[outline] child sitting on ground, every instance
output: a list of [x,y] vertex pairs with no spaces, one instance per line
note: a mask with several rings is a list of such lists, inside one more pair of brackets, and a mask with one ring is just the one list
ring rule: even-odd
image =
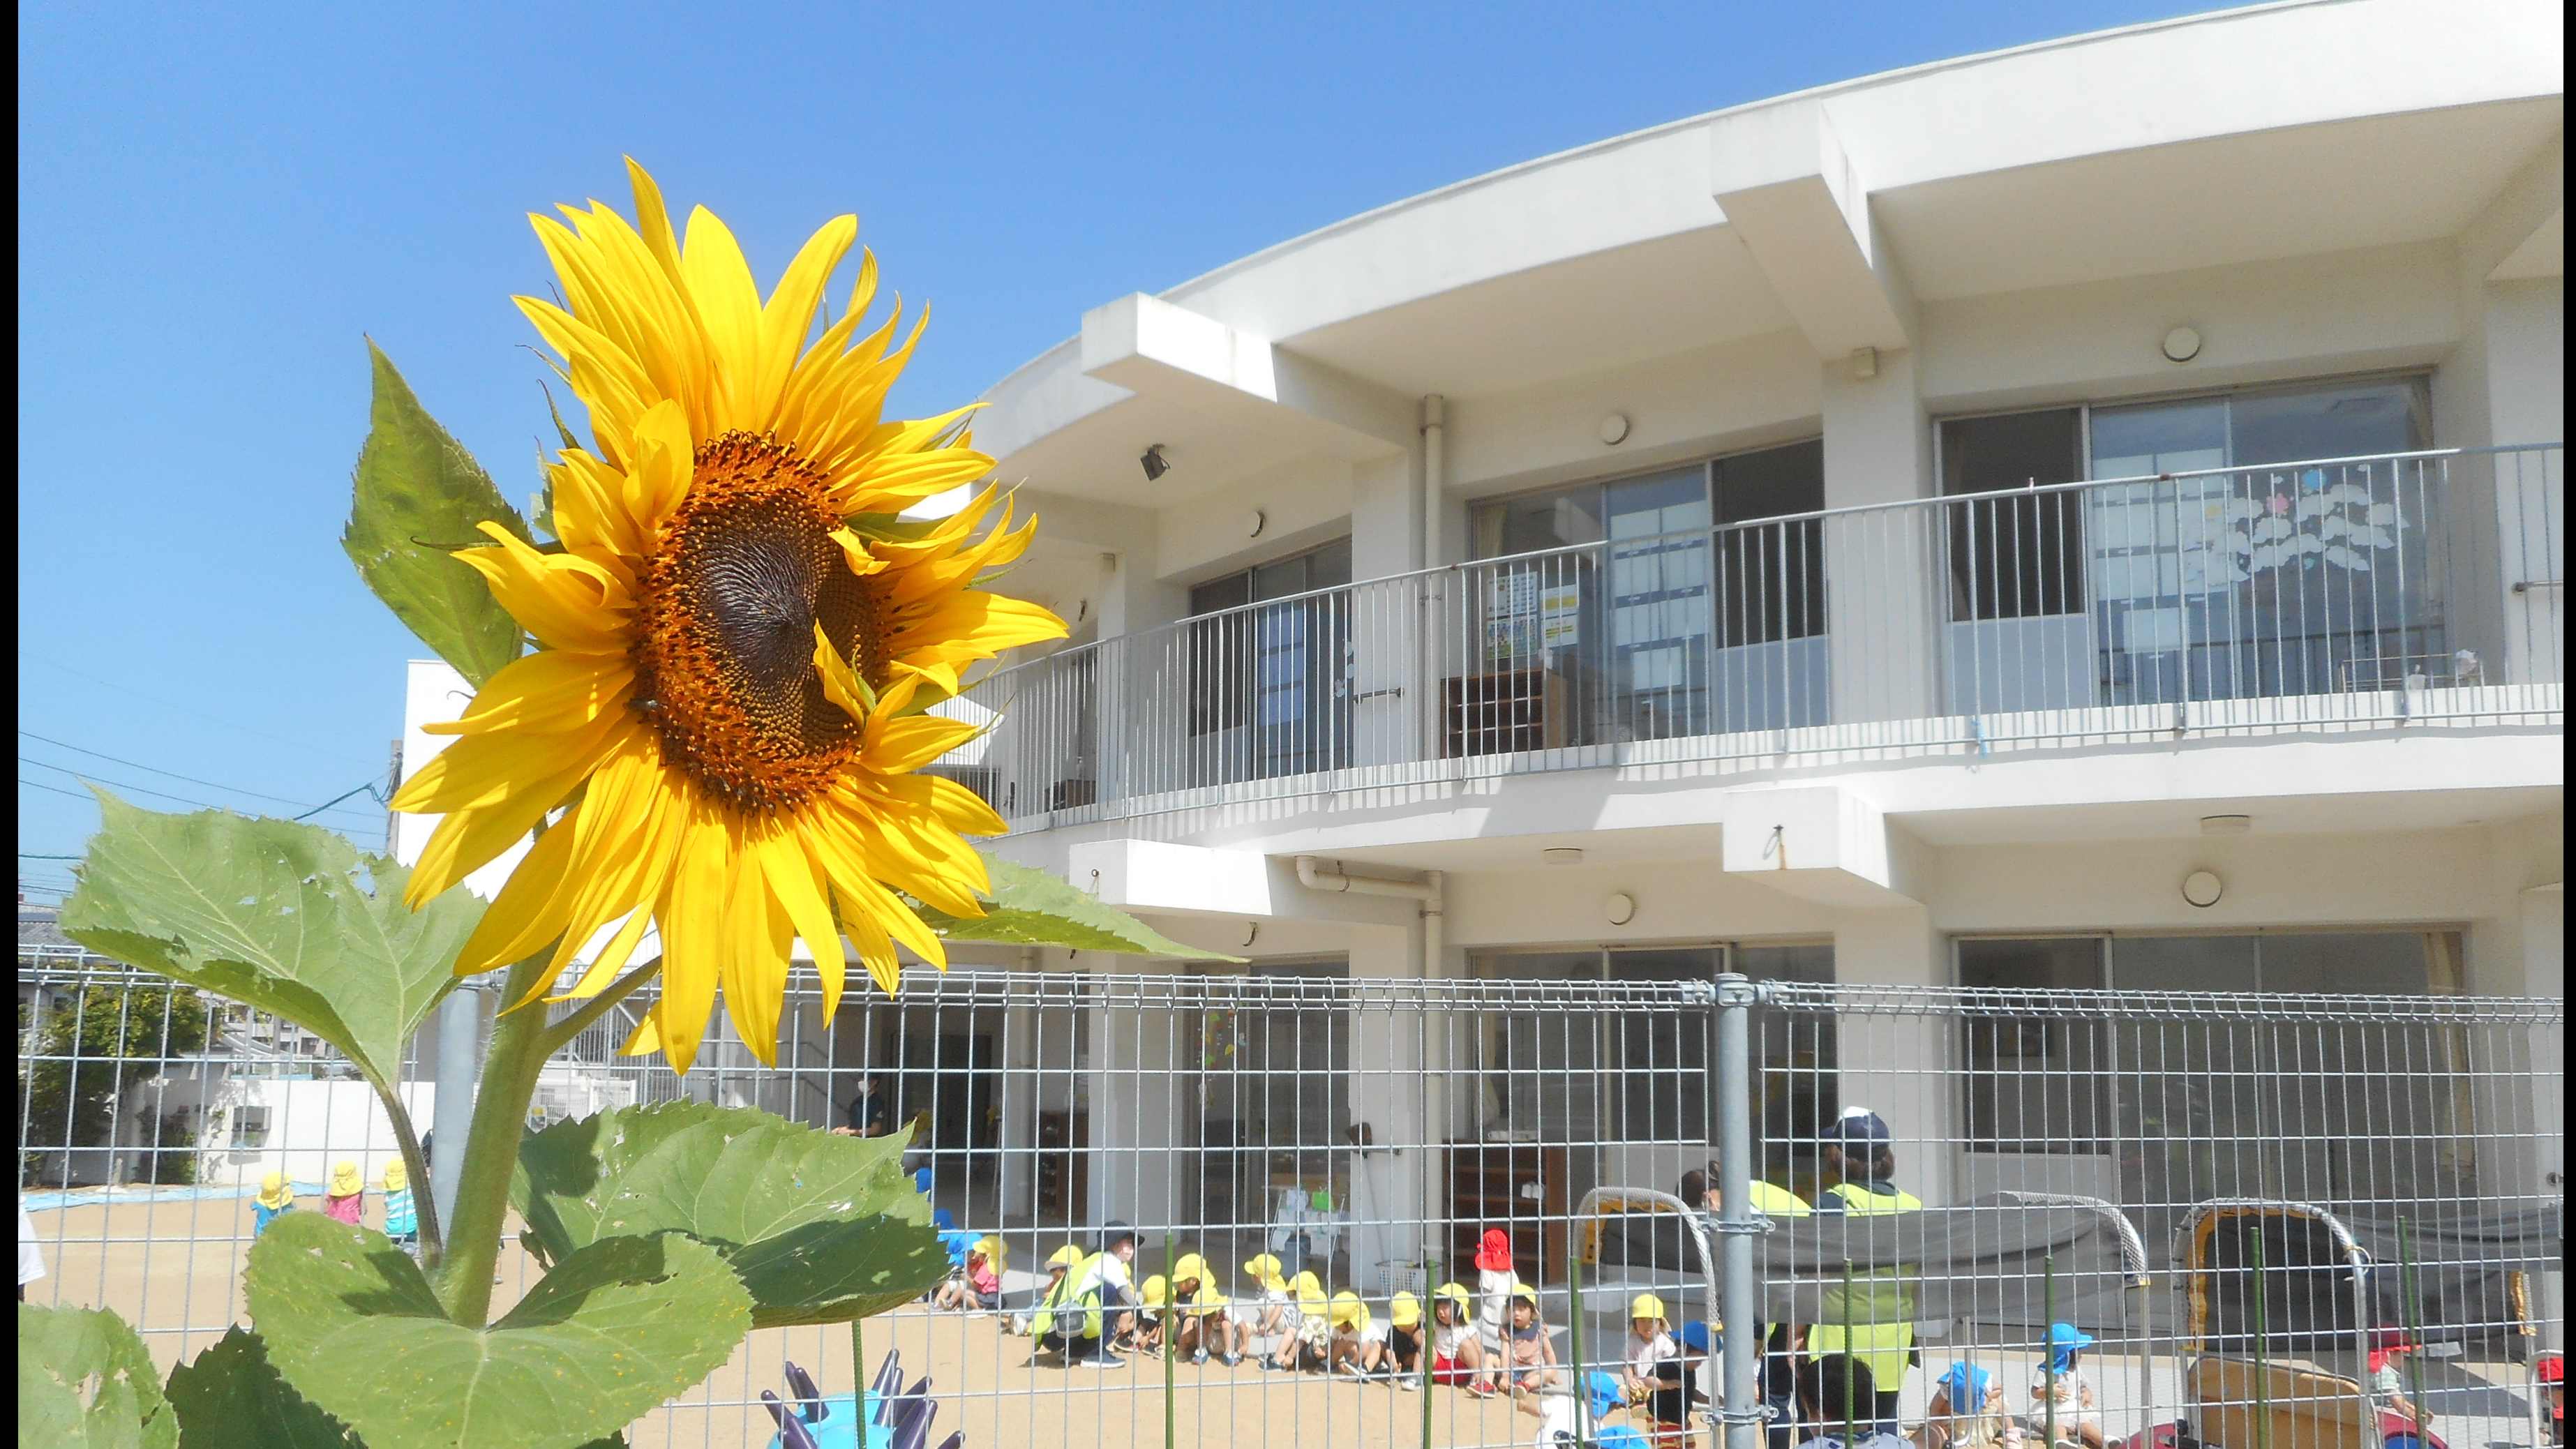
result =
[[1232,1315],[1228,1298],[1213,1286],[1211,1271],[1201,1254],[1184,1254],[1175,1262],[1171,1276],[1172,1311],[1177,1313],[1175,1350],[1189,1356],[1194,1364],[1204,1364],[1213,1352],[1229,1368],[1240,1363],[1251,1330]]
[[1328,1303],[1318,1278],[1310,1271],[1302,1271],[1289,1281],[1287,1292],[1291,1304],[1282,1320],[1285,1331],[1277,1350],[1266,1362],[1269,1368],[1291,1372],[1309,1366],[1320,1368],[1325,1365],[1332,1328]]
[[1161,1352],[1167,1327],[1169,1282],[1166,1276],[1158,1274],[1147,1277],[1139,1288],[1140,1307],[1136,1315],[1136,1324],[1129,1342],[1119,1345],[1122,1349],[1155,1356]]
[[417,1214],[404,1163],[398,1160],[387,1164],[383,1171],[382,1183],[384,1194],[384,1232],[416,1262],[419,1256]]
[[[1040,1309],[1054,1306],[1062,1291],[1069,1271],[1082,1263],[1083,1255],[1076,1245],[1066,1244],[1051,1255],[1047,1263],[1049,1278],[1037,1292],[1036,1305]],[[1025,1310],[1010,1319],[1009,1331],[1016,1336],[1030,1336],[1035,1314]]]
[[1963,1362],[1953,1362],[1935,1379],[1926,1419],[1910,1439],[1920,1449],[1999,1449],[2003,1446],[2020,1446],[2024,1436],[2006,1411],[2004,1390],[1988,1371]]
[[265,1175],[261,1190],[254,1199],[254,1241],[258,1238],[279,1215],[294,1209],[294,1199],[286,1177],[282,1172],[271,1171]]
[[1473,1321],[1473,1300],[1464,1285],[1453,1282],[1442,1284],[1434,1294],[1432,1314],[1431,1379],[1434,1383],[1464,1386],[1472,1396],[1487,1397],[1493,1392],[1488,1360]]
[[1631,1398],[1642,1397],[1651,1386],[1657,1365],[1678,1356],[1679,1350],[1670,1333],[1663,1301],[1654,1293],[1640,1293],[1633,1298],[1630,1307],[1631,1334],[1623,1384]]
[[942,1285],[934,1302],[935,1307],[975,1313],[980,1313],[998,1305],[1001,1287],[1000,1275],[1005,1251],[1002,1241],[996,1236],[988,1235],[973,1241],[967,1249],[961,1271]]
[[1256,1355],[1265,1367],[1269,1367],[1286,1340],[1294,1335],[1294,1302],[1277,1256],[1263,1252],[1246,1261],[1242,1271],[1257,1285],[1254,1293],[1232,1313],[1238,1327],[1244,1330],[1242,1351]]
[[2032,1388],[2033,1419],[2047,1426],[2053,1413],[2054,1438],[2060,1443],[2079,1444],[2086,1449],[2104,1449],[2104,1438],[2098,1417],[2094,1392],[2080,1365],[2082,1353],[2096,1341],[2070,1323],[2053,1323],[2050,1332],[2050,1356],[2041,1366]]
[[1797,1439],[1803,1449],[1904,1449],[1905,1442],[1879,1426],[1875,1419],[1876,1385],[1867,1364],[1854,1356],[1835,1354],[1809,1359],[1797,1370],[1796,1389],[1800,1420]]
[[1655,1445],[1683,1449],[1695,1442],[1692,1409],[1709,1401],[1703,1382],[1703,1370],[1718,1341],[1705,1321],[1693,1321],[1683,1325],[1675,1354],[1657,1359],[1648,1373],[1643,1402]]
[[1508,1386],[1522,1412],[1539,1415],[1538,1396],[1549,1388],[1565,1386],[1551,1338],[1539,1314],[1539,1298],[1535,1289],[1524,1285],[1512,1290],[1508,1332],[1502,1347],[1504,1372]]
[[358,1163],[344,1160],[335,1166],[327,1186],[324,1208],[326,1215],[337,1221],[353,1225],[360,1224],[363,1208],[364,1185]]
[[1386,1334],[1359,1296],[1347,1288],[1334,1295],[1329,1311],[1331,1331],[1326,1350],[1327,1372],[1338,1370],[1357,1378],[1376,1377],[1385,1358]]
[[1584,1375],[1582,1387],[1588,1422],[1578,1421],[1576,1400],[1570,1395],[1554,1392],[1535,1411],[1543,1424],[1535,1442],[1542,1449],[1648,1449],[1649,1440],[1632,1427],[1607,1422],[1624,1407],[1622,1381],[1608,1372],[1594,1371]]
[[1385,1362],[1389,1370],[1397,1376],[1397,1385],[1406,1392],[1420,1391],[1426,1357],[1421,1305],[1417,1296],[1409,1291],[1397,1291],[1390,1303]]

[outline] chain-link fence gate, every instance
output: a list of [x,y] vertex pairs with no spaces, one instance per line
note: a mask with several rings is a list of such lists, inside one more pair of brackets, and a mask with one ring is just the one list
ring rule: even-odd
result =
[[[853,994],[827,1025],[808,977],[790,996],[775,1070],[718,1039],[687,1077],[613,1052],[641,998],[548,1068],[536,1118],[684,1098],[760,1107],[825,1128],[912,1132],[912,1157],[961,1254],[998,1238],[995,1291],[867,1320],[867,1360],[895,1349],[973,1444],[1523,1445],[1556,1428],[1746,1448],[1890,1426],[1930,1448],[2023,1441],[2335,1449],[2427,1433],[2453,1449],[2536,1442],[2547,1429],[2535,1358],[2560,1344],[2561,1005],[2537,1000],[1908,988],[1702,979],[1376,979],[1318,961],[1167,975],[981,969],[909,975],[897,999]],[[291,1027],[95,960],[21,961],[21,1183],[49,1270],[31,1299],[116,1308],[167,1364],[201,1350],[244,1314],[239,1279],[262,1177],[282,1171],[307,1209],[340,1161],[359,1165],[372,1227],[394,1140],[365,1085]],[[765,1445],[789,1360],[838,1393],[851,1384],[848,1332],[763,1330],[697,1392],[630,1430],[633,1444]],[[1112,1221],[1136,1236],[1128,1287],[1151,1303],[1064,1314],[1074,1341],[1032,1339],[1054,1256],[1099,1254]],[[505,1250],[503,1301],[526,1290],[537,1269]],[[406,1080],[414,1120],[430,1122],[435,1083]]]

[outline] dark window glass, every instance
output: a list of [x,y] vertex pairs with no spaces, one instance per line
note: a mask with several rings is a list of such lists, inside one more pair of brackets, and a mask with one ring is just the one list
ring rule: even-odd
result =
[[[1980,1011],[1964,1020],[1966,1134],[1971,1152],[2093,1155],[2104,1153],[2112,1068],[2105,1025],[2056,1010],[2024,1016]],[[1960,984],[1965,987],[2041,991],[2102,988],[2105,984],[2103,944],[2097,937],[2015,940],[1962,940],[1957,943]]]
[[[2084,606],[2080,500],[2069,492],[2021,498],[1962,499],[1943,508],[1951,576],[1951,619],[1958,620],[2018,618],[2079,612]],[[1951,421],[1941,425],[1943,494],[1981,494],[2077,481],[2083,477],[2081,411],[2066,408]]]
[[1819,512],[1824,506],[1821,440],[1717,460],[1712,466],[1717,539],[1719,646],[1729,647],[1816,636],[1826,632],[1826,590],[1821,521],[1812,518],[1786,523],[1743,527],[1766,519]]

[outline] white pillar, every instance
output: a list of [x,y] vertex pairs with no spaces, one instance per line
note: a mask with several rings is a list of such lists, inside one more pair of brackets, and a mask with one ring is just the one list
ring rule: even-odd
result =
[[1353,587],[1342,623],[1348,640],[1345,671],[1330,671],[1348,695],[1349,763],[1356,765],[1399,762],[1417,757],[1425,687],[1419,677],[1423,672],[1424,585],[1413,573],[1420,546],[1422,504],[1415,456],[1400,453],[1354,466],[1351,526]]
[[[1845,1012],[1840,1017],[1837,1068],[1841,1104],[1865,1106],[1886,1121],[1894,1139],[1900,1184],[1932,1206],[1951,1202],[1956,1140],[1953,1053],[1956,1031],[1952,1018],[1936,1015],[1874,1015]],[[1834,936],[1836,978],[1843,984],[1937,985],[1950,980],[1945,943],[1920,905],[1853,911],[1837,920]]]
[[[1831,718],[1836,723],[1919,720],[1940,709],[1934,621],[1938,616],[1930,509],[1884,509],[1832,517],[1825,528],[1832,689]],[[1824,502],[1835,509],[1929,497],[1933,492],[1930,429],[1920,394],[1916,355],[1910,351],[1875,353],[1874,376],[1859,379],[1849,359],[1824,364],[1822,391]]]

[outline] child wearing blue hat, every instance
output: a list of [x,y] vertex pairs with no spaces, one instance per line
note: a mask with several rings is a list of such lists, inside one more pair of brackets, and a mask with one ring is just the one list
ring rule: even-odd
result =
[[1935,1379],[1925,1421],[1912,1437],[1919,1449],[1990,1449],[2021,1444],[2022,1435],[2005,1410],[2005,1396],[2001,1384],[1986,1370],[1964,1362],[1953,1362]]
[[1703,1386],[1703,1367],[1722,1341],[1705,1321],[1689,1321],[1679,1329],[1677,1356],[1659,1360],[1652,1368],[1644,1403],[1646,1416],[1652,1423],[1653,1442],[1659,1446],[1690,1446],[1693,1442],[1692,1409],[1709,1401]]
[[1654,1449],[1648,1438],[1631,1427],[1606,1422],[1625,1406],[1624,1387],[1617,1375],[1595,1370],[1585,1374],[1579,1387],[1588,1412],[1588,1424],[1578,1424],[1574,1403],[1567,1399],[1551,1397],[1538,1411],[1543,1426],[1535,1442],[1543,1449],[1571,1449],[1582,1444],[1602,1449]]
[[2070,1323],[2058,1322],[2051,1325],[2048,1358],[2042,1362],[2032,1391],[2033,1418],[2047,1424],[2053,1415],[2054,1438],[2058,1443],[2083,1445],[2085,1449],[2103,1449],[2104,1443],[2094,1392],[2081,1367],[2081,1356],[2096,1340]]

